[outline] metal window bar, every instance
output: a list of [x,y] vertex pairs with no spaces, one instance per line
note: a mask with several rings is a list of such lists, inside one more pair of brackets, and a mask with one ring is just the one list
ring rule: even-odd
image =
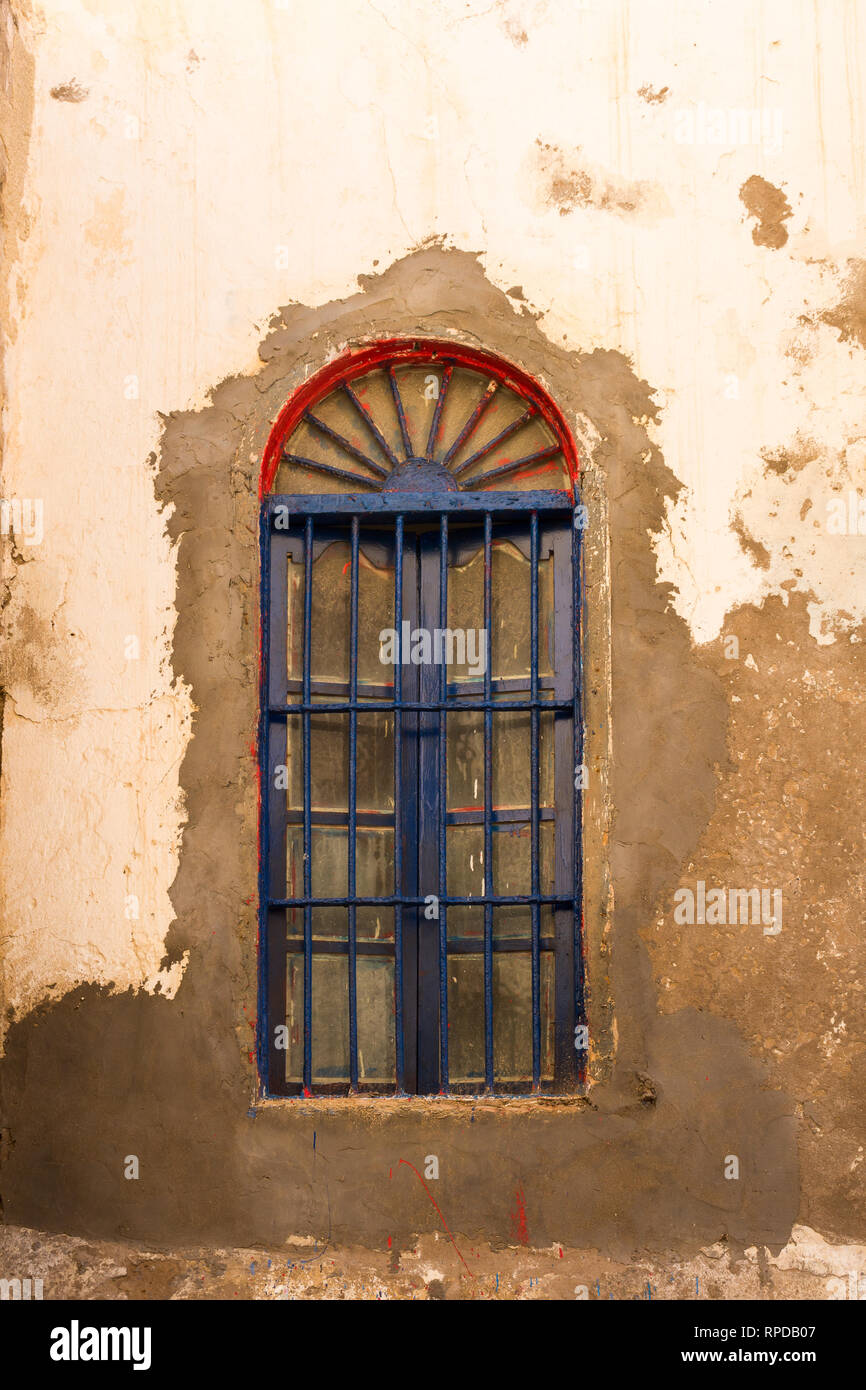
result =
[[[572,605],[572,634],[573,730],[575,769],[582,768],[584,753],[583,701],[583,646],[581,638],[583,627],[583,562],[582,531],[574,522],[577,516],[575,512],[571,532]],[[577,778],[575,774],[573,807],[574,825],[572,871],[573,886],[575,1025],[587,1025],[584,969],[583,930],[583,851],[582,816],[583,792],[577,789]],[[581,1085],[585,1082],[588,1047],[578,1047],[575,1039],[576,1080]]]
[[[395,972],[395,1056],[397,1094],[405,1095],[405,1052],[403,1011],[403,904],[401,897],[403,890],[403,834],[402,757],[402,664],[395,661],[394,668],[394,912],[395,939],[394,946]],[[396,631],[402,632],[403,604],[403,574],[404,518],[399,514],[395,520],[395,593],[394,618]]]
[[303,742],[304,814],[303,836],[304,846],[304,1014],[303,1081],[305,1091],[310,1092],[312,1084],[312,916],[311,895],[312,891],[311,816],[311,716],[310,689],[311,667],[312,599],[313,579],[312,570],[313,518],[309,516],[305,520],[304,539],[304,636],[302,737]]
[[[488,512],[484,519],[484,538],[483,603],[487,658],[484,675],[484,874],[485,899],[489,897],[493,883],[492,824],[493,789],[492,784],[492,728],[493,712],[491,695],[492,633],[492,517]],[[488,1092],[494,1091],[493,978],[493,908],[491,903],[485,900],[484,912],[484,1017],[485,1039],[485,1085]]]
[[[282,909],[301,906],[308,902],[311,906],[391,906],[398,904],[405,906],[424,906],[427,896],[406,894],[399,896],[395,894],[382,896],[329,897],[325,896],[294,896],[290,898],[270,898],[269,906]],[[480,906],[488,905],[505,906],[531,906],[535,899],[531,894],[521,895],[495,895],[487,893],[475,895],[450,895],[446,902],[451,905]],[[572,902],[572,893],[540,894],[537,900],[541,905],[562,905]]]
[[357,963],[356,940],[357,908],[353,900],[356,892],[356,817],[357,795],[357,722],[358,714],[357,681],[359,585],[359,520],[356,515],[351,521],[350,627],[349,772],[348,803],[348,959],[350,1090],[356,1091],[358,1083],[357,987]]
[[[440,684],[439,697],[442,707],[439,712],[438,775],[439,836],[438,841],[439,874],[438,878],[439,914],[440,986],[439,1019],[440,1061],[440,1091],[447,1094],[449,1090],[448,1016],[447,861],[447,666],[443,660],[440,670]],[[444,512],[440,519],[439,625],[442,630],[448,628],[448,516]]]
[[[428,712],[445,709],[465,711],[480,710],[486,711],[499,710],[507,711],[528,710],[533,707],[533,699],[519,700],[493,700],[491,690],[491,698],[474,699],[470,697],[447,699],[443,701],[401,701],[398,707],[396,700],[365,700],[361,703],[348,700],[333,702],[299,703],[273,706],[270,711],[274,719],[305,712],[326,713],[345,713],[357,710],[377,712],[395,710]],[[544,699],[537,698],[534,703],[541,709],[570,710],[574,707],[571,695],[562,698]]]
[[532,1066],[532,1080],[534,1090],[540,1085],[541,1042],[540,999],[540,917],[538,901],[540,890],[539,840],[540,836],[539,815],[539,728],[538,689],[538,573],[539,551],[538,512],[532,511],[530,522],[530,654],[531,744],[530,748],[531,812],[531,891],[533,899],[531,910],[532,951],[531,958]]
[[[303,513],[304,617],[302,680],[271,686],[266,675],[267,708],[263,728],[268,769],[271,725],[298,714],[302,723],[304,811],[281,813],[282,827],[302,822],[304,850],[303,895],[277,896],[268,873],[269,798],[262,804],[266,859],[263,877],[265,921],[273,911],[303,908],[303,940],[283,933],[281,960],[285,969],[285,950],[303,947],[304,1008],[303,1092],[312,1092],[312,955],[347,954],[349,978],[350,1091],[359,1090],[357,1037],[357,955],[394,955],[396,1091],[405,1095],[404,911],[421,909],[426,895],[405,892],[403,855],[404,771],[403,714],[439,711],[437,723],[439,940],[438,1025],[440,1091],[466,1091],[466,1083],[451,1086],[448,1059],[448,955],[480,955],[478,938],[447,938],[447,910],[450,905],[484,906],[484,1089],[495,1094],[493,952],[530,950],[532,977],[532,1081],[509,1084],[508,1093],[538,1092],[541,1079],[540,965],[542,951],[560,956],[561,932],[541,937],[540,908],[569,909],[573,935],[567,954],[575,972],[571,985],[557,986],[556,1030],[561,1040],[560,1003],[567,1000],[569,1019],[585,1022],[580,906],[582,889],[580,798],[576,787],[570,813],[571,884],[557,880],[554,892],[540,893],[540,821],[559,823],[557,808],[540,806],[539,771],[540,711],[570,719],[575,768],[581,765],[583,744],[581,651],[578,636],[582,597],[580,532],[572,526],[569,550],[572,574],[571,614],[557,614],[557,646],[569,626],[570,690],[565,696],[561,672],[551,680],[539,678],[539,512],[552,509],[551,494],[533,494],[530,515],[530,672],[528,698],[494,700],[493,692],[526,690],[526,680],[492,681],[492,562],[494,514],[525,503],[527,494],[495,499],[479,493],[473,499],[484,522],[484,620],[488,657],[481,698],[466,695],[457,684],[449,685],[443,662],[436,701],[404,701],[401,663],[394,664],[393,699],[359,702],[357,676],[360,516],[367,511],[392,511],[388,504],[370,507],[370,498],[290,498],[296,514],[304,503],[326,501],[351,518],[350,675],[346,699],[312,704],[313,686],[325,693],[341,683],[311,680],[314,517]],[[356,894],[356,834],[358,825],[389,822],[389,813],[357,812],[357,713],[379,709],[394,712],[394,893],[378,897]],[[350,727],[349,793],[346,813],[314,811],[311,802],[311,717],[314,712],[348,714]],[[484,805],[476,810],[447,811],[447,711],[469,709],[484,712]],[[528,710],[531,724],[530,807],[494,809],[492,775],[493,715],[496,710]],[[496,895],[493,879],[493,826],[498,823],[529,820],[531,835],[531,893]],[[484,891],[480,896],[447,895],[447,824],[484,823]],[[348,837],[348,894],[343,898],[312,895],[312,824],[346,824]],[[356,923],[358,906],[392,906],[394,911],[394,942],[357,940]],[[430,514],[415,498],[394,516],[395,625],[403,630],[404,516],[410,512]],[[449,546],[448,499],[438,497],[439,625],[446,629]],[[331,905],[347,908],[349,925],[347,940],[312,940],[312,909]],[[519,905],[531,908],[531,937],[493,938],[493,908]],[[274,700],[278,690],[299,689],[302,698],[296,705]],[[270,543],[272,507],[290,499],[269,499],[262,543]],[[583,1080],[585,1051],[574,1045],[574,1079]],[[567,1084],[569,1079],[559,1062],[563,1048],[558,1044],[557,1076]],[[317,1083],[316,1093],[331,1094],[340,1087]],[[268,1043],[260,1052],[267,1065]],[[555,800],[560,806],[559,776]],[[541,699],[542,688],[554,698]],[[264,985],[264,1013],[269,996]]]

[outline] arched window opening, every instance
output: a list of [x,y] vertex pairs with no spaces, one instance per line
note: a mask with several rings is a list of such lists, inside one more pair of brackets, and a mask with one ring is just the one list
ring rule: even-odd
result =
[[573,443],[555,405],[532,379],[488,353],[414,339],[368,347],[332,363],[296,393],[277,422],[266,454],[262,522],[263,620],[261,882],[262,992],[260,1062],[267,1094],[572,1093],[582,1081],[586,1047],[581,922],[580,797],[582,757],[580,658],[580,546]]

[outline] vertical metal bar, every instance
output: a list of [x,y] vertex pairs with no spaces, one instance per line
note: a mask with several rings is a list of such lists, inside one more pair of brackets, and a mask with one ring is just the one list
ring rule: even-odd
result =
[[[581,528],[572,525],[572,623],[574,764],[575,769],[582,767],[584,754],[582,616],[583,590],[582,575],[583,553]],[[586,1009],[583,946],[583,895],[582,825],[583,792],[577,788],[578,779],[575,774],[574,784],[573,890],[574,902],[574,985],[575,1003],[574,1016],[576,1024],[586,1025]],[[575,1046],[575,1057],[577,1081],[583,1084],[586,1074],[587,1048]]]
[[[273,1031],[270,1019],[269,1000],[272,978],[269,955],[270,915],[268,900],[270,896],[270,837],[269,814],[271,772],[269,699],[271,626],[270,621],[270,560],[271,530],[270,515],[266,503],[260,517],[260,577],[262,604],[260,647],[261,654],[260,691],[259,770],[260,784],[259,931],[259,1007],[258,1060],[260,1076],[266,1095],[276,1080],[271,1045]],[[263,777],[268,779],[268,785],[260,783]]]
[[[447,912],[447,846],[446,823],[447,793],[447,711],[443,708],[439,712],[439,765],[438,774],[439,834],[439,870],[438,883],[439,905],[440,995],[440,1090],[447,1094],[449,1090],[448,1033],[448,1013]],[[447,595],[448,571],[448,513],[441,513],[440,520],[439,626],[443,631],[448,628]],[[440,672],[440,700],[444,706],[447,699],[447,667],[444,651]]]
[[540,1083],[541,1030],[540,1011],[540,926],[538,897],[540,892],[539,851],[539,719],[538,696],[538,575],[539,553],[538,515],[534,510],[531,514],[530,529],[531,574],[530,579],[530,663],[531,735],[530,764],[531,786],[531,893],[533,900],[531,911],[532,948],[531,961],[532,1059],[532,1088],[537,1089]]
[[[440,712],[433,708],[439,701],[440,682],[435,663],[435,651],[431,650],[429,659],[416,666],[419,677],[418,700],[426,708],[419,710],[416,759],[418,781],[417,820],[418,857],[418,893],[425,900],[439,887],[439,740]],[[418,906],[418,988],[417,992],[418,1042],[417,1092],[434,1095],[441,1089],[440,1066],[440,924],[436,916],[428,917],[426,907]],[[439,569],[439,536],[431,530],[419,533],[419,627],[431,634],[439,619],[440,574]]]
[[[276,768],[288,764],[287,750],[290,720],[272,719],[267,704],[283,707],[287,702],[288,573],[290,554],[294,548],[286,531],[272,532],[268,518],[266,569],[263,573],[266,630],[263,635],[263,650],[267,658],[267,699],[264,711],[266,723],[265,746],[260,766],[262,809],[264,817],[263,866],[265,873],[265,901],[285,897],[287,893],[287,789],[277,786]],[[277,1046],[276,1026],[287,1024],[288,911],[268,908],[265,934],[267,949],[267,1007],[264,1020],[268,1038],[268,1088],[272,1093],[286,1094],[288,1050]]]
[[[394,895],[399,899],[403,893],[403,846],[402,711],[402,650],[404,517],[398,513],[395,523],[395,577],[394,626],[400,637],[400,647],[394,667]],[[405,1094],[404,1057],[403,977],[403,904],[398,901],[395,906],[395,1022],[396,1064],[396,1086],[398,1094]]]
[[[351,900],[356,896],[357,728],[357,669],[358,647],[359,571],[359,519],[356,514],[351,521],[350,627],[349,718],[348,854],[348,893]],[[349,1012],[350,1090],[356,1090],[358,1082],[357,996],[356,905],[351,901],[348,910],[348,968]]]
[[[402,695],[405,702],[417,708],[405,711],[403,719],[402,760],[402,796],[401,817],[403,837],[403,897],[416,898],[420,891],[421,877],[419,832],[422,816],[420,789],[420,714],[417,709],[420,694],[419,667],[411,662],[410,642],[403,642],[403,628],[410,632],[422,624],[420,591],[422,567],[417,534],[404,532],[403,565],[403,613],[401,627],[400,657],[407,667],[403,675]],[[418,1092],[421,1067],[419,1037],[422,1012],[419,1001],[419,982],[421,974],[421,930],[424,919],[422,909],[414,904],[403,909],[403,985],[404,1086],[410,1095]]]
[[312,1069],[312,912],[309,900],[312,895],[311,879],[311,715],[309,711],[311,686],[311,651],[313,518],[309,516],[305,520],[304,541],[304,616],[303,714],[304,838],[304,933],[304,1048],[303,1081],[305,1092],[311,1091]]
[[[488,900],[484,909],[484,1017],[485,1039],[485,1079],[487,1091],[492,1092],[494,1085],[493,984],[493,906]],[[485,897],[489,898],[493,892],[492,831],[492,709],[488,706],[484,711],[484,878]],[[484,517],[484,617],[487,657],[484,676],[484,702],[491,702],[492,690],[491,668],[492,664],[492,518],[489,512]]]
[[555,1077],[557,1090],[566,1093],[575,1092],[578,1069],[575,1045],[577,965],[575,959],[576,916],[580,906],[574,899],[576,865],[575,813],[574,652],[576,639],[573,608],[573,539],[568,535],[569,523],[551,523],[545,527],[545,550],[550,533],[554,557],[554,593],[570,597],[554,604],[554,698],[569,702],[553,715],[554,800],[556,811],[554,826],[554,892],[568,899],[554,909],[555,938]]

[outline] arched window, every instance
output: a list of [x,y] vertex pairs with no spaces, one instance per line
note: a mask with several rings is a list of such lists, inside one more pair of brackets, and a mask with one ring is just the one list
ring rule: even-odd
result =
[[574,1092],[582,1079],[586,1045],[581,937],[580,769],[582,762],[580,662],[580,549],[573,442],[558,410],[534,380],[493,355],[442,342],[396,340],[346,354],[309,380],[287,404],[272,434],[265,460],[262,529],[261,1067],[266,1094],[280,1095]]

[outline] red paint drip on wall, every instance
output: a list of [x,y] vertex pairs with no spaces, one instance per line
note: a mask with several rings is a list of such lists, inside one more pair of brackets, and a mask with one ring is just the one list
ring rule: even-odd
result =
[[418,1178],[437,1213],[448,1236],[457,1254],[470,1276],[475,1278],[458,1247],[454,1238],[435,1199],[429,1189],[424,1179],[416,1167],[409,1161],[401,1158],[398,1163],[398,1168],[402,1163],[411,1168]]
[[519,1186],[515,1191],[515,1207],[510,1211],[511,1221],[511,1230],[512,1238],[522,1245],[529,1245],[529,1237],[526,1222],[526,1213],[523,1189]]

